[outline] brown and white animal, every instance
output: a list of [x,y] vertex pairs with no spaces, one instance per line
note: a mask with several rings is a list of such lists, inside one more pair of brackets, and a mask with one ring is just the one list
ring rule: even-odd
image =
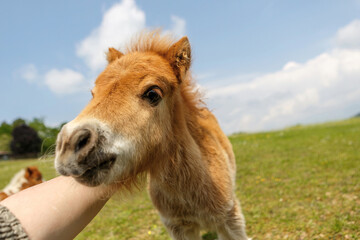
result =
[[191,51],[188,39],[184,37],[175,43],[169,36],[162,36],[156,32],[141,34],[138,39],[132,43],[125,54],[111,47],[107,55],[108,65],[98,77],[92,90],[93,98],[78,116],[62,128],[57,140],[55,166],[60,174],[74,177],[77,181],[90,186],[116,183],[130,186],[138,180],[137,176],[149,173],[149,193],[153,203],[159,212],[161,219],[173,239],[201,239],[199,229],[217,230],[219,239],[247,239],[245,231],[245,221],[238,201],[234,192],[236,166],[231,144],[226,136],[221,130],[214,116],[202,103],[191,79],[190,71]]
[[9,183],[0,193],[0,201],[3,200],[9,196],[32,186],[39,184],[43,182],[42,174],[41,173],[36,166],[31,166],[23,169],[16,173]]

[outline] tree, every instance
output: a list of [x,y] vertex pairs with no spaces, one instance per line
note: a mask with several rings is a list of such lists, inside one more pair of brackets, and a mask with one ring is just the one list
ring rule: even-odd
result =
[[0,151],[10,152],[11,135],[7,134],[0,134]]
[[47,132],[49,128],[45,125],[44,120],[43,118],[34,118],[32,121],[28,122],[28,125],[35,130],[36,130],[39,136],[39,137],[43,139],[47,137]]
[[14,120],[12,124],[13,128],[14,128],[21,125],[26,124],[26,121],[25,120],[21,118],[18,118]]
[[0,151],[6,151],[6,152],[10,151],[10,147],[11,137],[12,129],[13,129],[12,125],[11,125],[4,121],[4,122],[1,123],[0,128]]
[[4,134],[11,135],[12,129],[13,128],[12,125],[11,125],[4,121],[4,122],[1,123],[0,128],[0,135]]
[[26,125],[25,123],[14,128],[12,132],[13,139],[10,146],[11,150],[14,154],[26,154],[30,153],[34,154],[40,152],[41,142],[42,142],[36,131],[32,128]]
[[29,126],[36,130],[38,134],[42,141],[41,150],[41,154],[45,154],[51,152],[54,148],[57,136],[61,128],[62,127],[49,127],[45,125],[44,120],[43,118],[34,118],[33,120],[29,122]]

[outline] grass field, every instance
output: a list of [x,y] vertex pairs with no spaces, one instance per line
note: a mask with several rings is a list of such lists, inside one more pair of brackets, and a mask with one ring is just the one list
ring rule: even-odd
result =
[[[236,155],[238,167],[237,172],[237,185],[236,192],[242,204],[244,214],[246,218],[248,235],[254,239],[360,239],[360,118],[309,126],[299,126],[278,131],[253,134],[238,134],[230,137]],[[150,201],[145,190],[130,197],[117,197],[109,201],[103,210],[93,221],[76,239],[169,239],[168,235],[160,222],[159,218]],[[46,179],[54,178],[55,174],[51,161],[24,160],[18,161],[0,162],[0,188],[4,187],[13,174],[21,168],[30,165],[38,165]],[[205,234],[205,239],[213,239],[209,234]]]

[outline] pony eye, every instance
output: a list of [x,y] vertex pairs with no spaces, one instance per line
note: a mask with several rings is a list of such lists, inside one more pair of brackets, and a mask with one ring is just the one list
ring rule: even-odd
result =
[[160,88],[156,86],[150,88],[144,93],[142,97],[148,101],[152,106],[156,106],[160,101],[162,98],[162,92]]

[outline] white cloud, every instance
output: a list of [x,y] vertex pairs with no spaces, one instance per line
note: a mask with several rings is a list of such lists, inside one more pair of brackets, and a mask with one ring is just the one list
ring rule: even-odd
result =
[[285,70],[283,71],[294,69],[300,66],[298,63],[291,61],[292,62],[287,62],[289,63],[285,64],[282,70]]
[[105,55],[109,47],[113,47],[118,48],[126,42],[136,33],[145,28],[145,13],[137,7],[134,0],[123,0],[123,1],[114,5],[108,10],[105,12],[100,26],[93,30],[90,35],[83,40],[78,44],[76,52],[79,57],[83,58],[88,67],[93,71],[97,71],[103,68],[106,64]]
[[338,31],[335,38],[336,45],[341,48],[360,48],[360,20],[355,20],[350,23],[344,27],[338,30]]
[[33,64],[29,64],[24,66],[19,70],[20,77],[24,79],[30,83],[34,83],[38,81],[39,79],[38,71],[35,65]]
[[84,77],[81,73],[74,71],[70,69],[56,70],[58,69],[53,69],[51,70],[45,74],[44,79],[45,85],[47,85],[50,89],[53,92],[60,95],[75,93],[82,90],[89,89],[89,85],[86,82]]
[[180,37],[185,36],[186,30],[186,21],[184,19],[174,15],[171,16],[172,26],[170,32],[172,32],[175,36]]
[[[91,86],[89,81],[85,81],[84,75],[93,81],[93,76],[97,75],[101,69],[105,68],[106,62],[106,53],[109,47],[113,47],[118,48],[125,45],[135,34],[146,28],[146,24],[145,13],[136,5],[135,0],[124,0],[115,4],[106,11],[99,26],[92,31],[88,36],[77,44],[76,51],[77,56],[83,59],[89,70],[85,74],[69,69],[60,70],[54,69],[49,71],[43,76],[39,75],[35,66],[31,64],[20,69],[20,76],[29,82],[33,83],[39,79],[39,84],[44,84],[50,88],[54,93],[64,95],[86,90]],[[176,16],[171,16],[172,26],[171,32],[180,36],[185,35],[186,20]]]
[[[280,128],[299,123],[305,123],[329,120],[329,116],[333,119],[348,117],[360,111],[359,105],[360,99],[360,48],[356,49],[354,43],[351,48],[337,46],[333,49],[308,60],[304,63],[287,62],[281,70],[263,75],[246,82],[234,82],[223,87],[207,85],[202,86],[208,89],[209,104],[217,116],[225,132],[230,133],[237,131],[256,131]],[[360,35],[360,29],[352,27],[350,29],[358,29],[351,36]],[[348,30],[338,32],[337,36],[341,35]],[[343,29],[347,29],[348,26],[354,26],[354,22]]]
[[294,96],[284,100],[284,101],[280,102],[269,108],[267,114],[262,118],[262,122],[268,122],[274,120],[275,120],[280,117],[284,117],[297,114],[299,112],[305,111],[312,106],[318,104],[319,102],[319,95],[317,89],[311,88],[310,88],[298,93]]

